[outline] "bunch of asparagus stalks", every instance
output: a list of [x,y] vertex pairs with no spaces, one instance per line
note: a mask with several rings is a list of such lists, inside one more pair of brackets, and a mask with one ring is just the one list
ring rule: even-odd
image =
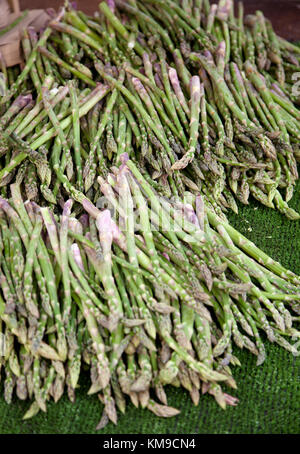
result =
[[163,417],[175,416],[179,410],[168,406],[165,384],[186,388],[196,406],[201,393],[211,393],[222,408],[238,402],[225,391],[236,386],[230,367],[240,363],[232,351],[234,344],[255,354],[259,365],[266,359],[262,334],[293,353],[297,352],[288,339],[300,335],[295,327],[300,315],[300,278],[266,255],[227,222],[226,211],[237,211],[237,200],[247,204],[250,196],[296,221],[300,215],[288,206],[298,174],[300,123],[299,100],[293,86],[293,74],[300,66],[300,48],[278,37],[263,13],[244,17],[242,3],[235,18],[233,1],[223,0],[211,6],[208,0],[102,2],[92,18],[68,3],[57,13],[39,36],[29,27],[22,40],[25,62],[23,67],[6,68],[3,58],[0,62],[7,90],[0,100],[0,283],[0,367],[4,372],[4,398],[10,404],[14,390],[19,399],[33,399],[24,419],[46,410],[48,400],[58,401],[65,391],[73,402],[81,370],[89,369],[91,384],[89,394],[97,393],[104,407],[98,429],[110,421],[117,423],[117,409],[124,414],[128,400]]

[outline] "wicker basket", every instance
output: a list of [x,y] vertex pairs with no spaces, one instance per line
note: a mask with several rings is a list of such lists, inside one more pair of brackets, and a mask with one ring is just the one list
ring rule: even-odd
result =
[[0,53],[7,67],[22,63],[22,55],[20,43],[23,30],[29,26],[34,27],[37,31],[44,27],[50,18],[44,10],[31,10],[24,14],[21,12],[19,0],[0,0]]

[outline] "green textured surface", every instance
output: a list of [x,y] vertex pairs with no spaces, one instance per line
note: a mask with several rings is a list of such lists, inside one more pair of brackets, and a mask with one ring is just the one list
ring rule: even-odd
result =
[[[181,414],[171,419],[160,419],[147,410],[136,409],[129,402],[126,414],[120,416],[118,425],[109,424],[101,433],[122,434],[134,433],[167,434],[179,433],[194,434],[245,433],[249,434],[270,433],[300,433],[299,409],[300,397],[300,357],[295,357],[281,348],[267,342],[267,359],[262,366],[256,367],[254,358],[248,351],[235,351],[242,364],[241,368],[232,369],[239,388],[229,393],[241,399],[237,407],[230,407],[225,411],[221,410],[211,396],[206,395],[202,396],[198,407],[193,406],[187,393],[180,389],[168,388],[169,405],[181,408]],[[41,413],[31,420],[23,422],[22,417],[29,405],[14,398],[13,402],[9,407],[0,396],[0,433],[73,434],[77,433],[86,434],[94,433],[102,411],[102,405],[95,396],[87,396],[88,379],[81,379],[81,387],[78,391],[75,404],[71,404],[65,395],[58,404],[49,403],[47,415]],[[230,215],[230,221],[241,232],[274,258],[300,275],[300,221],[292,222],[273,210],[267,209],[252,201],[249,207],[240,207],[239,215]],[[293,208],[300,209],[300,183],[298,183],[296,194],[290,204]],[[1,397],[3,392],[2,387],[0,391]]]

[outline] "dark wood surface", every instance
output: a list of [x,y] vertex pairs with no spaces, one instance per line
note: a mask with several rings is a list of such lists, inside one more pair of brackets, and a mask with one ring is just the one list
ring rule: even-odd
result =
[[[276,32],[287,39],[295,41],[300,39],[300,0],[243,0],[246,13],[252,13],[259,9],[273,22]],[[43,8],[52,7],[56,9],[63,4],[63,0],[20,0],[21,6],[22,9],[29,8]],[[100,0],[77,0],[77,4],[78,8],[90,14],[97,10]]]

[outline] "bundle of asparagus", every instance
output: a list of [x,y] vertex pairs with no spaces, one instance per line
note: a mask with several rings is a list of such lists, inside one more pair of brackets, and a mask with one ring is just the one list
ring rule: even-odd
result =
[[[65,202],[61,216],[56,215],[46,206],[42,207],[31,201],[23,201],[19,184],[10,185],[11,201],[0,198],[2,249],[5,255],[2,261],[1,279],[4,300],[1,296],[1,316],[6,345],[3,363],[5,370],[4,395],[8,403],[15,385],[18,398],[35,397],[34,401],[24,418],[46,409],[46,403],[52,396],[56,402],[67,385],[69,398],[73,400],[82,362],[90,365],[91,385],[89,394],[97,393],[104,404],[104,413],[99,426],[109,420],[117,422],[116,406],[123,413],[126,405],[125,395],[129,395],[134,405],[148,408],[156,414],[167,417],[177,414],[177,410],[168,406],[164,385],[182,386],[189,391],[193,402],[198,405],[200,390],[211,393],[222,407],[236,404],[237,399],[223,392],[219,381],[236,388],[229,366],[240,363],[232,353],[232,342],[258,356],[257,363],[261,364],[266,357],[259,331],[264,331],[269,339],[294,352],[294,348],[285,338],[300,334],[292,325],[299,317],[299,278],[268,257],[228,224],[206,209],[200,195],[186,194],[184,202],[180,199],[170,202],[158,196],[127,155],[120,156],[123,164],[106,178],[98,177],[101,190],[115,210],[114,218],[108,208],[101,211],[82,195],[80,200],[85,212],[78,220],[72,213],[72,198]],[[152,387],[161,404],[156,403],[149,394]],[[19,348],[15,349],[14,338]]]
[[[76,161],[76,175],[79,185],[84,184],[86,191],[94,185],[97,167],[106,165],[96,152],[98,141],[107,141],[114,151],[117,140],[118,152],[112,155],[115,164],[127,141],[133,141],[137,161],[150,172],[152,179],[163,186],[162,193],[183,195],[185,188],[203,193],[207,203],[220,206],[223,211],[229,209],[237,210],[236,199],[248,204],[250,194],[267,206],[278,209],[292,219],[298,219],[300,215],[286,205],[293,193],[293,188],[298,175],[296,161],[299,157],[299,112],[293,92],[293,73],[299,66],[299,48],[277,37],[270,24],[260,12],[243,20],[243,9],[240,3],[238,19],[234,17],[232,0],[220,1],[218,7],[205,1],[194,6],[195,18],[189,15],[191,5],[187,1],[181,6],[169,0],[165,2],[147,0],[146,4],[117,2],[118,12],[113,4],[100,3],[101,14],[92,18],[70,8],[52,21],[39,39],[31,29],[24,34],[23,46],[27,65],[14,82],[15,69],[6,72],[10,87],[1,104],[8,103],[16,93],[28,90],[28,79],[31,79],[33,92],[38,98],[24,107],[22,99],[8,111],[2,121],[2,128],[6,127],[18,109],[19,113],[8,128],[7,136],[13,131],[28,142],[34,151],[45,145],[48,150],[57,130],[48,114],[44,100],[48,96],[51,107],[55,108],[66,138],[71,133],[71,110],[65,80],[74,76],[79,84],[78,116],[82,117],[102,99],[107,109],[92,144],[90,132],[86,132],[86,146],[74,155],[77,161],[88,154],[88,159],[83,173],[80,163]],[[0,177],[13,178],[15,169],[25,157],[24,153],[15,161],[6,153],[6,160],[0,173]],[[95,87],[98,81],[105,85],[87,98],[88,87]],[[285,187],[285,201],[279,189]],[[55,92],[46,93],[54,85]],[[191,80],[193,85],[193,97],[190,88]],[[191,120],[195,116],[196,120],[192,127]],[[119,11],[125,11],[126,16],[120,15]],[[44,95],[40,92],[43,84]]]
[[[300,279],[265,254],[228,224],[225,214],[228,209],[237,210],[236,198],[246,204],[251,194],[265,205],[275,208],[294,220],[300,216],[288,206],[298,174],[300,115],[292,88],[292,72],[300,65],[300,49],[278,37],[261,13],[244,18],[241,4],[235,19],[232,1],[220,0],[217,6],[205,1],[123,1],[100,3],[99,13],[90,18],[67,3],[49,24],[39,37],[29,27],[22,41],[26,63],[22,69],[1,67],[8,89],[1,101],[0,197],[0,332],[4,350],[0,363],[5,371],[4,397],[10,403],[14,388],[19,399],[35,398],[24,418],[45,410],[48,399],[59,400],[66,386],[70,400],[74,400],[81,368],[89,366],[91,381],[90,394],[97,393],[105,408],[98,428],[118,419],[116,408],[124,413],[127,394],[135,406],[147,407],[157,415],[168,417],[179,412],[168,406],[164,384],[187,388],[195,405],[201,392],[210,392],[223,408],[238,401],[222,390],[221,384],[236,388],[230,367],[240,362],[232,352],[233,344],[252,351],[260,365],[266,357],[260,332],[265,332],[268,339],[296,354],[288,338],[300,335],[293,325],[299,320]],[[285,201],[279,190],[285,189]]]

